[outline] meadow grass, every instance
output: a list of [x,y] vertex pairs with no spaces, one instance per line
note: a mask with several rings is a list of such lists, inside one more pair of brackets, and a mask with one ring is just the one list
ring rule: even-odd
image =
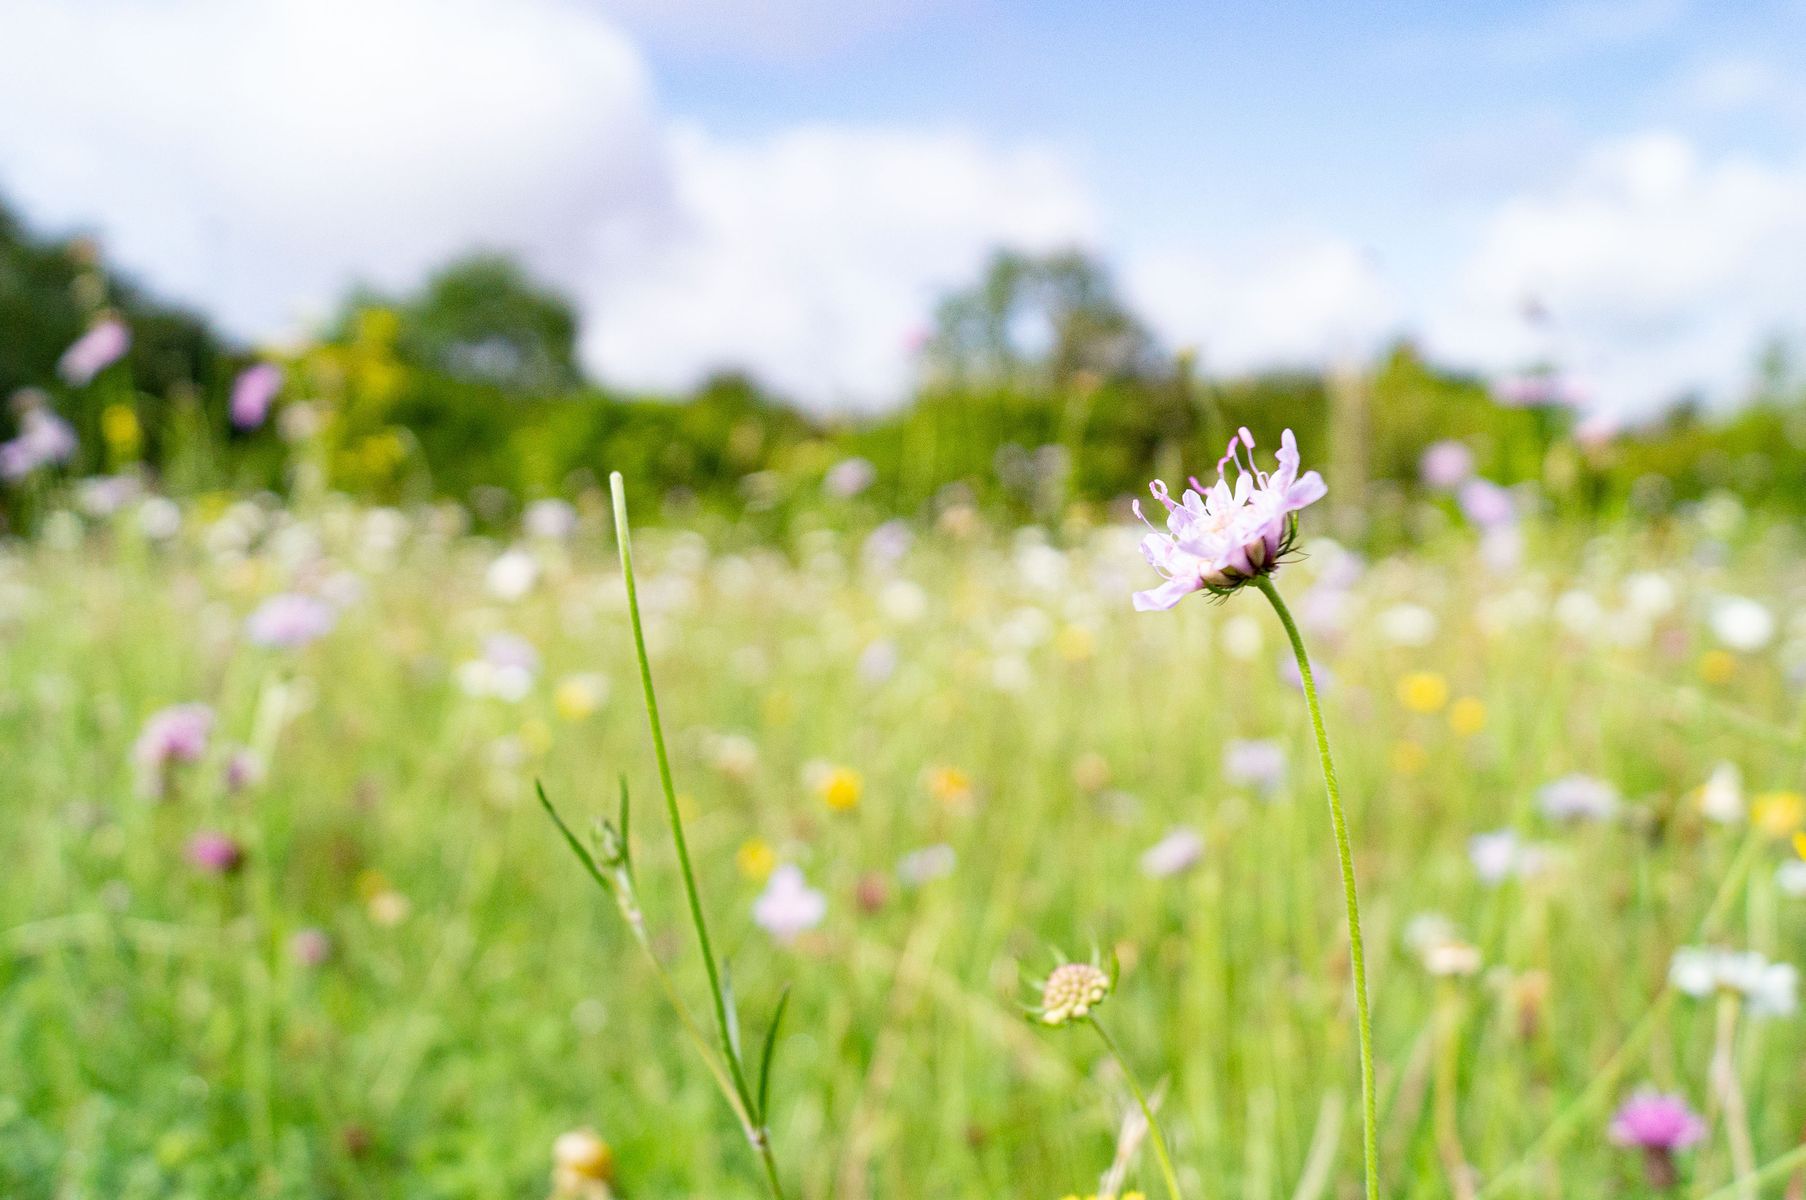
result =
[[[757,1164],[613,906],[577,868],[532,796],[537,777],[576,829],[615,812],[617,774],[635,795],[634,858],[652,945],[696,1013],[710,1010],[646,737],[623,591],[605,521],[592,514],[569,542],[523,544],[538,577],[518,599],[494,594],[497,545],[442,522],[329,502],[297,514],[262,504],[192,510],[174,539],[148,539],[130,513],[80,529],[72,519],[0,555],[0,848],[0,1195],[26,1197],[545,1196],[553,1137],[589,1125],[611,1143],[624,1196],[763,1195]],[[1282,674],[1283,634],[1257,595],[1136,615],[1126,595],[1147,580],[1122,530],[990,531],[953,521],[893,560],[854,534],[822,527],[778,549],[672,530],[639,532],[639,587],[677,793],[712,934],[754,1041],[791,986],[768,1121],[787,1192],[799,1197],[1058,1197],[1095,1191],[1134,1099],[1095,1037],[1025,1022],[1021,1009],[1053,946],[1114,951],[1123,970],[1104,1017],[1125,1058],[1151,1088],[1187,1196],[1261,1200],[1360,1194],[1359,1094],[1342,892],[1305,710]],[[1382,1192],[1391,1197],[1637,1195],[1640,1162],[1604,1136],[1612,1108],[1644,1083],[1683,1093],[1715,1124],[1679,1165],[1690,1195],[1730,1184],[1733,1146],[1708,1086],[1719,1018],[1665,983],[1676,947],[1716,943],[1797,961],[1806,907],[1776,884],[1789,856],[1786,801],[1765,797],[1762,823],[1707,821],[1694,795],[1718,762],[1737,764],[1749,794],[1799,791],[1806,744],[1787,670],[1806,630],[1790,624],[1759,650],[1726,651],[1708,627],[1715,596],[1741,593],[1791,615],[1805,586],[1793,534],[1749,524],[1729,536],[1678,523],[1603,535],[1542,530],[1524,567],[1501,575],[1450,532],[1334,588],[1341,556],[1320,542],[1281,578],[1320,667],[1360,878],[1376,1041]],[[1794,1150],[1806,1098],[1798,1017],[1740,1021],[1730,1047],[1757,1164]],[[171,768],[168,795],[149,797],[132,746],[151,713],[190,700],[217,711],[207,757]],[[328,636],[292,652],[248,645],[242,621],[260,599],[289,588],[333,594],[342,611]],[[828,901],[825,921],[783,944],[750,919],[773,863],[795,864]],[[1626,800],[1615,820],[1560,824],[1539,813],[1538,789],[1576,771],[1611,782]],[[486,635],[524,636],[541,658],[520,700],[468,694]],[[1546,847],[1540,872],[1491,886],[1477,877],[1467,839],[1503,828]],[[1443,913],[1483,964],[1475,974],[1432,975],[1405,935],[1423,913]],[[1276,739],[1286,772],[1271,789],[1224,777],[1232,739]],[[1203,837],[1195,868],[1151,878],[1141,854],[1181,824]],[[246,851],[236,873],[198,871],[184,851],[197,830],[228,832]],[[913,884],[898,875],[903,855],[943,843],[955,854],[950,874]],[[221,781],[234,747],[260,748],[264,776],[234,794]],[[290,941],[323,930],[332,954],[309,966]],[[1129,1166],[1130,1187],[1162,1190],[1146,1150]]]

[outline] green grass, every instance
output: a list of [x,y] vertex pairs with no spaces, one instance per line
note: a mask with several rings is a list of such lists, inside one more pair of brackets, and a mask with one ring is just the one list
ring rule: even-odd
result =
[[[540,585],[512,603],[484,591],[495,547],[414,525],[398,550],[383,549],[365,512],[337,506],[277,520],[241,550],[196,511],[177,544],[146,545],[130,520],[7,550],[0,561],[0,1194],[10,1197],[545,1196],[553,1137],[586,1124],[605,1134],[627,1197],[762,1195],[758,1165],[614,908],[578,867],[532,796],[536,777],[578,829],[614,812],[617,773],[633,787],[635,858],[654,945],[696,1014],[710,1009],[659,796],[613,545],[599,525],[565,548],[543,547]],[[792,985],[769,1120],[786,1189],[796,1197],[1051,1197],[1095,1191],[1132,1098],[1092,1035],[1033,1027],[1020,1010],[1052,947],[1116,949],[1124,968],[1104,1020],[1143,1082],[1165,1089],[1160,1113],[1187,1196],[1263,1200],[1360,1194],[1358,1079],[1340,882],[1302,699],[1279,675],[1284,634],[1258,595],[1138,616],[1126,596],[1148,579],[1130,541],[1079,530],[1055,552],[1030,534],[925,535],[897,568],[868,565],[854,536],[819,531],[784,549],[707,550],[695,536],[647,530],[637,548],[646,629],[701,896],[755,1047],[785,984]],[[1738,763],[1751,793],[1802,787],[1799,701],[1783,678],[1803,632],[1785,624],[1806,588],[1790,536],[1746,531],[1725,549],[1684,525],[1592,538],[1547,533],[1519,575],[1494,576],[1455,538],[1373,565],[1350,597],[1340,638],[1308,627],[1319,551],[1278,578],[1332,684],[1324,697],[1361,879],[1377,1050],[1383,1190],[1391,1198],[1451,1196],[1450,1134],[1484,1186],[1542,1146],[1494,1195],[1639,1195],[1638,1161],[1603,1136],[1611,1107],[1644,1082],[1679,1090],[1706,1111],[1713,1005],[1661,998],[1671,950],[1702,939],[1799,961],[1806,906],[1774,886],[1786,842],[1703,821],[1690,796],[1719,760]],[[1759,1163],[1795,1147],[1806,1103],[1799,1018],[1743,1023],[1735,1052]],[[297,653],[246,646],[241,620],[261,597],[346,570],[364,582],[333,634]],[[130,748],[148,714],[193,699],[218,709],[212,753],[161,803],[140,794]],[[750,922],[759,885],[735,861],[758,838],[829,896],[823,926],[784,948]],[[504,628],[536,644],[545,669],[521,703],[465,696],[455,669]],[[1633,570],[1663,571],[1677,604],[1644,634],[1617,616],[1579,637],[1550,614],[1575,589],[1618,611]],[[1611,779],[1627,798],[1621,820],[1564,829],[1537,815],[1537,788],[1575,770]],[[1720,591],[1760,597],[1784,618],[1774,646],[1721,660],[1702,616]],[[1475,880],[1466,839],[1507,826],[1554,847],[1545,876],[1492,888]],[[1428,910],[1448,915],[1487,964],[1474,979],[1437,981],[1403,942],[1406,922]],[[263,782],[235,797],[219,785],[227,749],[254,741],[259,703],[286,698]],[[1270,797],[1223,781],[1229,738],[1279,739],[1290,774]],[[1428,670],[1487,710],[1478,734],[1400,703],[1398,680]],[[229,830],[250,848],[244,871],[220,880],[189,867],[182,846],[201,827]],[[1180,822],[1204,835],[1203,863],[1176,879],[1147,879],[1139,855]],[[1731,1181],[1724,1128],[1681,1162],[1690,1194]],[[818,759],[861,774],[858,807],[833,812],[804,780]],[[901,855],[942,841],[958,853],[951,876],[909,889],[895,875]],[[553,702],[561,679],[593,671],[613,684],[606,705],[572,721]],[[1385,612],[1403,601],[1429,608],[1438,626],[1425,645],[1398,645]],[[287,939],[310,925],[329,931],[335,956],[319,969],[295,962]],[[759,761],[743,778],[716,766],[722,733],[750,736]],[[971,778],[971,805],[943,804],[925,778],[945,765]],[[861,671],[873,642],[891,642],[895,669],[880,683]],[[1162,1188],[1145,1149],[1129,1181],[1152,1196]],[[1530,1021],[1520,1004],[1540,972],[1548,994]]]

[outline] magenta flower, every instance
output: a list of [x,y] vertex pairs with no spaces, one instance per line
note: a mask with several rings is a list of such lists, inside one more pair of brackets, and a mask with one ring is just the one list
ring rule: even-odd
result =
[[272,648],[293,649],[302,647],[331,631],[336,621],[336,613],[330,605],[315,597],[297,593],[285,593],[266,600],[247,619],[245,628],[247,637],[255,644]]
[[1616,1145],[1640,1148],[1658,1148],[1670,1151],[1685,1149],[1702,1139],[1707,1131],[1705,1123],[1680,1096],[1645,1090],[1634,1095],[1620,1107],[1610,1123],[1609,1136]]
[[129,350],[132,340],[130,329],[115,317],[106,317],[94,325],[67,348],[59,360],[57,368],[60,377],[71,386],[84,386],[104,369],[120,359]]
[[168,707],[152,715],[146,723],[134,747],[134,757],[142,766],[159,769],[178,763],[194,763],[205,755],[214,719],[213,710],[205,704],[189,703]]
[[[1256,577],[1273,571],[1296,535],[1296,512],[1325,495],[1328,488],[1315,470],[1298,475],[1299,456],[1292,430],[1283,431],[1277,470],[1270,475],[1252,466],[1254,438],[1242,427],[1218,464],[1218,482],[1207,489],[1194,478],[1180,502],[1173,502],[1163,481],[1150,483],[1150,492],[1168,509],[1167,532],[1152,531],[1140,544],[1144,557],[1167,581],[1157,588],[1133,594],[1137,611],[1168,610],[1190,593],[1206,591],[1221,595]],[[1239,473],[1232,489],[1224,473],[1232,462]],[[1239,456],[1244,447],[1251,453],[1246,467]],[[1136,502],[1135,514],[1152,528]]]
[[220,876],[232,874],[242,866],[245,852],[237,841],[228,835],[213,831],[204,831],[194,835],[187,844],[186,856],[191,865],[205,873]]
[[1634,1095],[1621,1106],[1610,1123],[1608,1134],[1614,1144],[1643,1151],[1647,1179],[1651,1186],[1660,1189],[1672,1188],[1679,1179],[1672,1155],[1699,1142],[1707,1133],[1706,1122],[1679,1096],[1644,1090]]
[[255,364],[247,368],[236,377],[232,388],[229,411],[231,423],[238,429],[249,430],[260,427],[266,420],[271,405],[283,386],[282,370],[274,364],[265,362]]

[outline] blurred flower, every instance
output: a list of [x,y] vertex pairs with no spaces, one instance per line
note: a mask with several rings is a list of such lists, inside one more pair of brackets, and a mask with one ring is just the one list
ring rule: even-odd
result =
[[1724,596],[1715,601],[1710,614],[1711,629],[1717,638],[1732,649],[1743,652],[1753,652],[1766,646],[1774,637],[1777,626],[1773,613],[1758,601],[1742,596]]
[[1501,830],[1475,835],[1468,840],[1469,854],[1477,875],[1483,883],[1494,885],[1512,877],[1527,878],[1538,873],[1548,864],[1548,853],[1543,847],[1523,842],[1513,830]]
[[1620,1107],[1612,1119],[1608,1135],[1615,1144],[1639,1148],[1684,1149],[1701,1140],[1707,1132],[1706,1124],[1681,1097],[1648,1091],[1638,1093]]
[[578,516],[575,508],[567,502],[557,498],[547,498],[533,501],[525,507],[522,518],[522,528],[529,537],[549,541],[562,541],[570,538],[577,528]]
[[77,438],[72,427],[48,408],[34,405],[18,415],[18,435],[0,444],[0,480],[15,482],[31,475],[44,467],[63,463],[72,458],[78,448]]
[[1150,878],[1161,879],[1173,877],[1189,870],[1202,859],[1205,848],[1202,837],[1190,827],[1178,827],[1171,831],[1142,854],[1140,862],[1143,873]]
[[175,763],[193,763],[203,757],[206,752],[214,718],[213,710],[205,704],[187,703],[169,707],[155,713],[147,720],[134,747],[133,756],[141,766],[159,769]]
[[614,1161],[611,1149],[598,1134],[588,1129],[577,1129],[559,1135],[553,1143],[552,1200],[608,1200],[611,1194],[609,1188],[614,1176]]
[[860,912],[868,915],[880,912],[890,900],[890,889],[884,874],[875,871],[869,871],[861,874],[855,885],[854,892],[855,904]]
[[1582,774],[1571,774],[1545,785],[1539,792],[1539,803],[1544,816],[1557,821],[1606,820],[1614,816],[1619,805],[1619,793],[1611,784],[1598,778]]
[[1391,766],[1395,773],[1406,776],[1415,775],[1423,771],[1429,764],[1428,752],[1421,743],[1410,739],[1402,739],[1394,744],[1391,754]]
[[1516,518],[1516,506],[1513,496],[1508,490],[1489,480],[1475,477],[1462,485],[1458,494],[1458,503],[1463,513],[1471,523],[1484,529],[1492,529],[1510,525]]
[[185,854],[189,863],[206,874],[225,875],[236,872],[244,861],[244,853],[240,844],[227,834],[211,831],[203,831],[192,836],[187,843]]
[[827,905],[826,898],[821,892],[807,886],[801,868],[786,863],[772,872],[765,889],[755,901],[753,908],[753,920],[763,929],[782,944],[792,942],[803,933],[816,928],[825,917]]
[[1041,987],[1041,1001],[1037,1013],[1043,1023],[1057,1027],[1075,1019],[1083,1018],[1106,998],[1112,986],[1112,979],[1094,963],[1065,963],[1055,967]]
[[411,911],[411,902],[404,894],[392,888],[385,887],[370,894],[366,901],[367,911],[372,922],[381,927],[394,927],[405,921]]
[[858,656],[855,669],[860,680],[868,685],[877,686],[889,680],[896,668],[899,658],[899,652],[895,642],[887,638],[879,638],[868,644]]
[[1418,671],[1406,675],[1400,679],[1397,690],[1400,701],[1407,709],[1420,714],[1430,714],[1440,711],[1447,703],[1449,691],[1447,683],[1441,675],[1427,671]]
[[251,430],[261,427],[267,419],[270,407],[283,386],[283,374],[281,368],[270,362],[259,362],[248,367],[239,373],[232,386],[229,408],[230,419],[233,426],[242,430]]
[[248,748],[235,749],[227,758],[224,769],[224,782],[227,792],[237,794],[261,781],[265,773],[265,766],[257,754]]
[[1378,632],[1389,641],[1401,646],[1421,647],[1430,643],[1437,631],[1438,623],[1434,613],[1424,606],[1413,603],[1399,603],[1389,607],[1376,615],[1375,622]]
[[1715,767],[1705,783],[1698,791],[1697,800],[1701,813],[1710,820],[1723,824],[1741,822],[1745,816],[1743,792],[1740,773],[1735,765],[1728,762],[1721,762]]
[[109,316],[101,319],[66,348],[57,365],[58,374],[69,385],[75,387],[84,386],[103,370],[124,356],[131,346],[132,337],[129,328],[116,317]]
[[805,782],[832,812],[849,812],[857,808],[863,792],[863,778],[858,772],[848,767],[822,762],[812,762],[806,766],[804,773]]
[[525,550],[514,548],[506,551],[493,560],[486,572],[485,583],[491,594],[504,601],[517,601],[533,589],[539,577],[540,568],[533,556]]
[[1797,1006],[1798,970],[1791,964],[1771,961],[1757,951],[1738,952],[1713,948],[1683,947],[1675,951],[1671,963],[1669,977],[1671,984],[1683,994],[1702,999],[1720,992],[1735,994],[1744,1000],[1752,1016],[1778,1016],[1791,1014]]
[[513,702],[523,699],[531,690],[538,673],[539,657],[533,646],[523,638],[510,633],[497,633],[485,638],[483,657],[460,664],[457,671],[458,685],[469,695],[480,698],[491,697]]
[[823,490],[832,497],[843,499],[851,498],[867,490],[876,480],[876,469],[869,460],[858,457],[850,457],[834,464],[826,473],[823,479]]
[[1607,1133],[1614,1144],[1643,1151],[1646,1179],[1651,1187],[1664,1190],[1672,1187],[1679,1181],[1673,1153],[1690,1147],[1704,1138],[1708,1130],[1705,1121],[1693,1111],[1682,1097],[1645,1090],[1634,1095],[1620,1107],[1611,1119]]
[[1450,706],[1448,720],[1452,731],[1461,736],[1472,736],[1484,730],[1487,720],[1487,708],[1482,700],[1472,697],[1464,697],[1457,700]]
[[735,855],[736,866],[743,876],[754,882],[763,882],[771,875],[777,864],[777,854],[768,842],[758,837],[746,839],[737,849]]
[[269,648],[294,649],[302,647],[331,631],[336,622],[336,613],[330,605],[315,597],[298,593],[286,593],[269,598],[249,615],[245,625],[246,635],[251,642]]
[[578,722],[592,715],[606,702],[610,692],[608,679],[592,672],[564,677],[553,691],[553,707],[558,717],[569,722]]
[[1806,823],[1806,797],[1797,792],[1780,790],[1761,793],[1753,798],[1750,805],[1750,816],[1755,827],[1768,836],[1779,839],[1790,837]]
[[1109,785],[1112,774],[1108,760],[1095,751],[1089,751],[1080,755],[1073,763],[1072,776],[1075,786],[1085,793],[1096,794]]
[[907,854],[898,861],[897,873],[900,880],[906,887],[918,887],[951,874],[958,858],[952,845],[940,843]]
[[1705,682],[1716,685],[1728,683],[1736,674],[1737,662],[1734,656],[1726,650],[1714,649],[1702,654],[1699,663],[1699,672]]
[[[1218,480],[1208,491],[1194,479],[1180,502],[1173,502],[1163,481],[1150,483],[1150,491],[1168,510],[1165,534],[1155,530],[1140,543],[1144,557],[1167,582],[1154,589],[1133,594],[1137,611],[1168,610],[1190,593],[1207,590],[1220,595],[1276,568],[1296,537],[1296,512],[1321,498],[1328,490],[1316,470],[1298,475],[1299,457],[1293,432],[1285,429],[1272,476],[1252,466],[1254,438],[1242,427],[1218,464]],[[1238,468],[1238,478],[1232,490],[1224,473],[1231,462]],[[1244,446],[1250,453],[1249,466],[1243,466],[1239,455]],[[1152,529],[1137,500],[1134,512]]]
[[1277,790],[1284,783],[1287,767],[1285,751],[1278,741],[1263,739],[1232,739],[1225,744],[1222,767],[1223,776],[1231,785],[1255,788],[1263,793]]
[[1428,486],[1442,490],[1453,490],[1472,476],[1474,469],[1474,455],[1464,443],[1454,440],[1442,440],[1431,444],[1423,453],[1419,462],[1420,477]]
[[300,965],[312,968],[322,966],[330,959],[333,947],[329,935],[321,929],[309,927],[299,930],[292,935],[288,944],[291,958]]
[[974,797],[972,781],[964,771],[952,766],[942,766],[929,769],[926,775],[927,789],[932,799],[948,809],[962,810],[970,806]]

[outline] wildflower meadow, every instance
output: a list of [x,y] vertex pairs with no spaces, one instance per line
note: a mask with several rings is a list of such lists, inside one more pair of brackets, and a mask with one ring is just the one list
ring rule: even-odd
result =
[[[1356,1196],[1363,1190],[1363,1058],[1344,892],[1312,721],[1287,631],[1301,636],[1334,754],[1365,943],[1377,1195],[1776,1195],[1795,1169],[1805,1095],[1796,965],[1806,916],[1799,532],[1726,500],[1611,533],[1521,518],[1506,556],[1483,525],[1456,521],[1419,546],[1368,556],[1322,531],[1289,435],[1280,473],[1185,497],[1149,542],[1166,584],[1142,560],[1133,523],[1076,510],[1057,528],[1001,526],[956,503],[928,522],[820,523],[776,544],[662,522],[634,530],[635,606],[623,582],[614,513],[601,497],[533,509],[514,527],[476,533],[455,507],[68,490],[0,560],[0,729],[9,765],[0,907],[0,1173],[6,1195],[998,1196]],[[660,742],[648,740],[648,679],[655,679]],[[1284,625],[1254,584],[1285,594]]]

